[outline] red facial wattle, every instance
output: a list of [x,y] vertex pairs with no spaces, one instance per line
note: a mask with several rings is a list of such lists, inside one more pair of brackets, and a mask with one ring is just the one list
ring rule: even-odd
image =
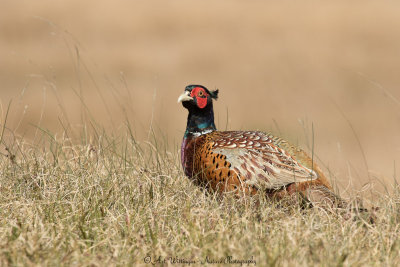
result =
[[190,96],[194,98],[196,98],[197,106],[200,108],[204,108],[207,104],[207,100],[209,95],[207,93],[203,88],[199,87],[196,87],[192,89]]

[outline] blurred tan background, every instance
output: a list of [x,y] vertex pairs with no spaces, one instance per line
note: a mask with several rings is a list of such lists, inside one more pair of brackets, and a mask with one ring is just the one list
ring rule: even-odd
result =
[[152,126],[167,136],[170,149],[176,151],[185,129],[187,112],[175,101],[187,84],[200,83],[211,89],[220,88],[220,98],[215,105],[217,126],[221,129],[256,129],[274,132],[306,148],[311,148],[312,130],[314,126],[315,152],[343,191],[349,188],[371,190],[365,183],[372,181],[375,189],[381,191],[393,183],[395,164],[400,165],[400,2],[396,1],[130,1],[48,1],[2,1],[0,11],[0,114],[3,123],[8,103],[12,100],[8,127],[28,140],[36,140],[36,125],[54,132],[62,133],[62,125],[70,125],[67,131],[79,133],[85,120],[91,116],[109,131],[119,131],[127,120],[132,124],[138,140],[145,141]]

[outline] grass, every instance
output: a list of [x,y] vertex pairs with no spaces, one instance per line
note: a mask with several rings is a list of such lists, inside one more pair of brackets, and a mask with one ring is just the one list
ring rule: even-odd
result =
[[[278,207],[261,196],[239,200],[228,196],[222,198],[202,191],[185,177],[181,169],[177,153],[168,151],[159,140],[138,144],[128,127],[125,133],[110,135],[95,130],[91,138],[82,138],[80,143],[75,144],[66,138],[59,138],[44,130],[41,139],[35,145],[18,138],[3,138],[8,152],[0,158],[0,265],[86,265],[97,266],[149,264],[184,265],[199,265],[208,263],[216,266],[228,263],[239,265],[289,266],[293,265],[306,266],[315,265],[332,266],[399,265],[400,233],[400,194],[382,195],[376,205],[381,207],[376,213],[376,221],[374,225],[362,219],[344,219],[340,214],[330,214],[318,209],[302,210],[297,207]],[[254,205],[258,200],[262,205]]]

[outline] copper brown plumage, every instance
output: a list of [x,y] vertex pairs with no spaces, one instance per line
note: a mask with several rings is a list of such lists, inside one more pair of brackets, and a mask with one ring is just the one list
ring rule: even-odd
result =
[[194,181],[218,192],[234,192],[238,194],[252,195],[262,192],[273,198],[279,198],[298,192],[312,203],[323,203],[332,206],[346,206],[345,202],[331,191],[331,186],[321,170],[305,152],[282,139],[267,133],[256,131],[217,131],[215,127],[212,100],[217,98],[218,91],[210,91],[202,85],[190,85],[185,88],[185,92],[178,99],[189,112],[187,127],[182,144],[181,150],[182,164],[186,175]]

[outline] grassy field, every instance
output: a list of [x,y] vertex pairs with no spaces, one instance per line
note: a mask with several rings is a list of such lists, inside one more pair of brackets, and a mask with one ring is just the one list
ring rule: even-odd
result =
[[[310,265],[337,266],[400,265],[399,216],[400,193],[396,180],[400,158],[400,74],[400,31],[399,2],[390,0],[317,2],[313,1],[197,1],[193,0],[107,1],[6,1],[0,5],[0,265],[90,265],[97,266],[163,263],[171,265],[182,263],[197,265],[205,263],[219,265],[223,262],[277,266]],[[272,132],[311,152],[313,146],[315,157],[339,194],[356,203],[360,197],[366,207],[380,207],[374,212],[375,224],[355,214],[353,218],[320,210],[301,210],[297,207],[279,206],[258,196],[254,199],[221,198],[204,192],[184,177],[179,161],[179,146],[185,129],[186,111],[175,101],[186,85],[195,82],[220,91],[220,98],[215,104],[217,127],[222,130],[260,130]]]
[[[251,199],[236,199],[229,196],[222,198],[204,192],[193,184],[183,175],[176,152],[166,150],[164,144],[153,142],[138,144],[130,130],[121,131],[118,136],[107,136],[99,129],[90,142],[85,134],[80,144],[72,144],[67,138],[58,138],[47,132],[42,132],[39,144],[30,144],[20,139],[8,141],[9,151],[0,162],[0,217],[0,265],[81,265],[100,266],[163,263],[167,265],[189,265],[195,266],[208,263],[217,266],[227,263],[248,266],[308,266],[312,265],[335,266],[395,266],[400,264],[400,226],[400,194],[383,195],[373,203],[381,208],[373,214],[376,218],[374,225],[362,217],[345,218],[341,214],[317,209],[305,210],[270,202],[261,196]],[[261,204],[255,206],[257,199]]]

